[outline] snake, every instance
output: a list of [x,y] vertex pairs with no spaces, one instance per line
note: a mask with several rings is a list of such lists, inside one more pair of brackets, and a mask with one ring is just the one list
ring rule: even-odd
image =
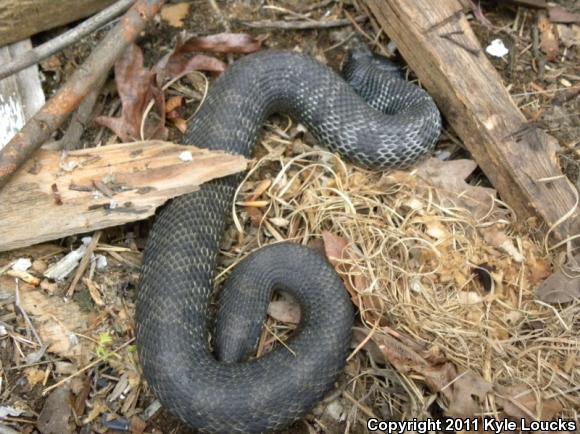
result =
[[[136,341],[140,363],[149,386],[164,407],[196,432],[219,433],[255,433],[279,431],[305,415],[333,388],[344,369],[350,348],[354,308],[343,282],[326,258],[312,248],[298,243],[282,242],[263,247],[241,260],[224,285],[216,309],[214,295],[214,280],[222,240],[236,191],[244,175],[237,174],[206,182],[197,191],[173,199],[158,212],[144,250],[142,270],[136,298]],[[355,49],[349,53],[340,74],[308,55],[288,50],[265,49],[239,58],[213,82],[198,112],[192,119],[184,136],[184,144],[251,157],[265,122],[274,114],[284,114],[304,125],[316,141],[356,165],[377,170],[407,167],[432,150],[440,134],[441,118],[433,99],[421,88],[406,81],[397,65],[367,49]],[[254,357],[269,302],[275,291],[286,291],[300,304],[301,321],[287,342],[260,357]]]

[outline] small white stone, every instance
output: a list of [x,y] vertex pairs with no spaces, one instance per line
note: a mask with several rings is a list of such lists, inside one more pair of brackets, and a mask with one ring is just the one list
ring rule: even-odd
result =
[[193,161],[193,157],[191,152],[189,151],[182,151],[179,156],[180,160],[185,161]]
[[492,56],[497,57],[503,57],[508,54],[509,51],[501,39],[494,39],[486,48],[486,52]]
[[31,267],[32,263],[30,259],[28,258],[20,258],[16,260],[16,261],[12,266],[12,270],[21,272],[25,272],[26,271]]

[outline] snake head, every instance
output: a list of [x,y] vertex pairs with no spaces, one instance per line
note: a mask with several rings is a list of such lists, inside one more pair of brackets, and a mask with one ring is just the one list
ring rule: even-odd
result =
[[372,52],[368,46],[359,40],[348,53],[343,63],[342,70],[343,77],[356,88],[356,83],[363,79],[369,70],[378,70],[387,75],[397,78],[405,78],[402,69],[399,65],[385,57]]

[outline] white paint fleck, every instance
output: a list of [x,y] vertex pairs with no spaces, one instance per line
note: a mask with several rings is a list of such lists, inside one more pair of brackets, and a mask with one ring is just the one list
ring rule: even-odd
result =
[[0,149],[11,140],[14,136],[25,124],[25,115],[22,106],[14,96],[15,95],[8,95],[8,96],[0,94]]
[[189,151],[184,151],[180,153],[179,158],[180,160],[188,162],[189,161],[193,161],[193,157],[191,152]]
[[501,39],[494,39],[486,48],[486,52],[492,56],[497,57],[503,57],[508,54],[509,51]]

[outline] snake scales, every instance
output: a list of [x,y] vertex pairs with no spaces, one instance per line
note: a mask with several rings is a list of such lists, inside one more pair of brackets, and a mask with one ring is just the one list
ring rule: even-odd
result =
[[[263,248],[244,260],[232,274],[223,291],[216,329],[216,356],[210,350],[208,321],[216,260],[228,210],[241,177],[234,176],[206,183],[199,191],[173,200],[158,215],[144,254],[144,263],[137,301],[136,324],[137,345],[145,377],[164,406],[190,426],[201,432],[259,432],[279,430],[304,414],[331,388],[344,365],[350,343],[353,309],[341,280],[325,260],[312,250],[295,244],[283,243]],[[285,51],[265,51],[246,56],[232,65],[213,85],[201,109],[191,123],[186,134],[186,142],[205,148],[224,150],[250,157],[264,122],[272,113],[285,113],[304,124],[317,140],[359,165],[375,168],[408,166],[431,149],[440,132],[440,115],[433,101],[424,91],[404,81],[388,62],[378,59],[368,51],[353,52],[342,71],[348,83],[328,67],[303,54]],[[288,344],[292,351],[282,348],[255,360],[246,360],[255,347],[266,312],[266,307],[274,289],[283,289],[293,294],[301,305],[302,323]]]

